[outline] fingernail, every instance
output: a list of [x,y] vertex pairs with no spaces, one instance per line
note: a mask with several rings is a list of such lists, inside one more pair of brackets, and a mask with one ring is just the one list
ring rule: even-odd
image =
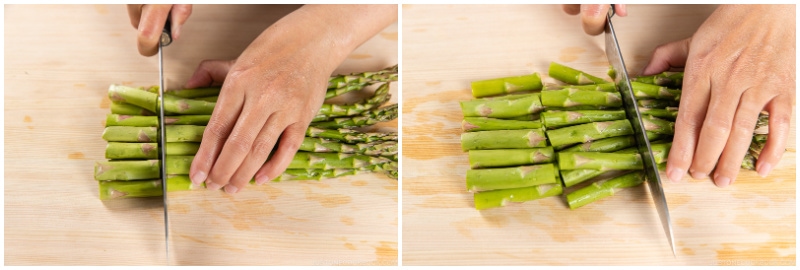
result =
[[175,40],[177,40],[178,39],[180,35],[180,31],[181,29],[180,27],[176,27],[173,35]]
[[259,176],[258,178],[257,176],[255,181],[257,185],[262,185],[268,181],[269,181],[269,177],[265,176]]
[[678,182],[682,179],[684,175],[684,171],[680,169],[676,168],[671,168],[667,173],[667,177],[673,182]]
[[691,177],[698,180],[700,179],[704,179],[708,177],[708,175],[704,173],[700,173],[695,171],[690,171]]
[[763,178],[767,176],[771,170],[771,164],[767,163],[762,163],[761,165],[760,163],[757,169],[758,174]]
[[224,189],[226,193],[230,194],[234,194],[237,193],[238,189],[238,188],[234,186],[229,184],[230,185],[226,185]]
[[191,177],[191,180],[193,184],[198,185],[206,181],[207,174],[205,172],[201,171],[200,171],[196,173]]
[[727,187],[731,182],[730,178],[723,176],[719,176],[721,177],[715,177],[715,181],[718,187]]
[[206,182],[206,188],[209,190],[215,191],[220,189],[221,187],[220,185],[209,180],[207,181]]

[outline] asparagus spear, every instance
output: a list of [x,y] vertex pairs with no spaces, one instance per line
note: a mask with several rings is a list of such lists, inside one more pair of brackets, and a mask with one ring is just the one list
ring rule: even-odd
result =
[[[119,85],[112,85],[109,89],[109,97],[112,101],[128,103],[142,108],[154,113],[158,112],[158,94],[150,92],[137,88]],[[215,104],[214,102],[210,102],[176,97],[171,95],[164,95],[164,106],[165,112],[183,114],[210,115],[213,111]]]
[[337,129],[327,129],[311,126],[306,130],[306,136],[316,138],[323,138],[336,140],[348,143],[361,143],[366,142],[389,141],[398,141],[398,134],[393,132],[387,133],[365,133],[350,129],[341,128]]
[[540,199],[547,197],[560,195],[563,191],[563,190],[560,184],[547,184],[535,186],[518,188],[495,190],[473,193],[475,208],[478,210],[482,210],[497,207],[501,207],[507,205],[508,202],[522,202]]
[[681,90],[673,89],[661,86],[648,84],[637,82],[631,82],[631,86],[634,94],[637,98],[646,98],[661,99],[678,101],[680,98]]
[[[106,121],[106,126],[124,126],[147,127],[157,127],[159,123],[158,116],[125,115],[113,114],[108,114]],[[182,115],[178,116],[165,116],[165,124],[170,125],[196,125],[205,126],[210,119],[211,115]]]
[[679,104],[679,102],[670,100],[648,99],[637,99],[637,105],[641,108],[656,108],[677,107]]
[[135,105],[129,104],[128,103],[112,101],[110,105],[110,110],[112,114],[127,115],[133,115],[152,116],[156,114],[152,112]]
[[562,86],[562,89],[568,89],[581,90],[592,91],[613,92],[617,92],[617,89],[615,84],[611,83],[601,83],[599,84],[576,85],[568,85]]
[[483,117],[465,117],[462,123],[462,130],[465,132],[484,131],[491,130],[502,130],[525,129],[541,128],[542,124],[541,121],[525,121],[515,120],[499,119]]
[[[157,143],[136,143],[114,142],[109,142],[105,152],[105,158],[117,160],[121,159],[158,159],[158,148]],[[168,142],[166,145],[166,155],[170,156],[181,155],[195,155],[199,147],[199,143],[193,142]]]
[[625,111],[621,110],[582,110],[578,111],[547,111],[540,113],[544,124],[548,128],[555,128],[572,125],[603,121],[608,121],[626,119]]
[[361,168],[373,165],[393,162],[389,159],[384,157],[378,157],[355,154],[331,153],[319,153],[297,152],[287,169],[325,169],[325,170],[341,168]]
[[348,144],[336,141],[320,138],[315,138],[305,137],[299,149],[302,151],[322,153],[333,152],[352,154],[361,154],[373,156],[390,156],[398,153],[398,145],[396,141],[388,141],[372,143],[368,143]]
[[513,149],[526,148],[545,147],[547,142],[544,132],[540,129],[521,129],[519,130],[499,130],[462,133],[461,138],[462,149],[465,151],[483,149]]
[[[594,141],[590,141],[585,143],[573,146],[563,149],[558,152],[612,152],[621,150],[636,145],[635,137],[631,136],[618,136]],[[651,142],[657,139],[663,138],[663,135],[651,132],[646,132],[648,138]]]
[[466,176],[466,180],[467,190],[471,192],[478,192],[490,190],[516,188],[533,186],[547,184],[553,184],[557,182],[555,177],[556,171],[552,163],[545,164],[526,166],[503,168],[475,169],[468,169]]
[[[103,139],[109,142],[157,142],[158,139],[156,127],[141,127],[119,126],[111,126],[106,127],[102,135]],[[167,142],[200,142],[205,128],[205,126],[183,125],[168,125],[165,128]]]
[[632,79],[632,81],[655,85],[664,86],[672,88],[680,88],[682,85],[682,81],[684,74],[683,72],[664,72],[658,74],[647,76],[640,76]]
[[475,169],[479,168],[502,167],[527,165],[554,162],[555,156],[554,151],[552,147],[542,147],[544,148],[521,149],[503,149],[481,150],[469,150],[469,160],[471,168]]
[[612,195],[619,189],[636,186],[644,182],[644,174],[640,171],[636,171],[612,179],[595,182],[588,186],[566,195],[568,204],[571,209],[575,209],[587,204]]
[[[99,191],[99,196],[101,200],[129,198],[163,196],[162,183],[161,179],[152,179],[150,180],[122,181],[98,181]],[[203,186],[203,184],[197,187],[193,185],[188,175],[174,175],[167,178],[167,192],[176,191],[192,190]]]
[[565,83],[573,85],[598,84],[608,83],[608,81],[602,79],[572,68],[559,64],[555,62],[551,62],[548,72],[549,76]]
[[626,154],[614,153],[590,152],[562,152],[558,154],[559,170],[566,170],[587,169],[604,170],[642,170],[642,163],[640,155],[637,153]]
[[345,87],[351,85],[362,85],[380,82],[385,82],[396,81],[398,76],[398,65],[394,65],[378,71],[374,71],[359,73],[354,73],[347,75],[340,75],[330,76],[327,88],[330,90]]
[[656,117],[673,120],[677,118],[678,111],[677,107],[652,108],[639,107],[639,110],[642,115],[650,115]]
[[351,117],[344,117],[334,118],[328,121],[311,123],[313,127],[328,129],[343,128],[351,128],[367,126],[381,122],[390,121],[396,119],[398,115],[398,104],[393,104],[391,105],[371,110],[357,116]]
[[314,120],[321,121],[327,120],[328,117],[337,117],[358,115],[379,106],[389,100],[390,97],[389,92],[389,83],[385,83],[378,88],[374,93],[373,96],[361,102],[349,105],[329,104],[323,104],[317,114],[318,118]]
[[580,143],[612,137],[629,135],[633,134],[632,126],[628,120],[615,120],[617,121],[596,122],[561,128],[560,129],[548,130],[546,133],[551,145],[556,146],[568,145],[576,143]]
[[588,105],[595,106],[618,107],[622,105],[622,101],[619,93],[613,92],[606,92],[585,90],[569,89],[564,89],[558,90],[541,91],[541,104],[547,107],[568,107]]
[[645,115],[641,118],[644,125],[645,130],[655,133],[659,134],[670,135],[674,135],[674,127],[675,123],[673,122],[660,119],[651,115]]
[[[195,99],[208,97],[215,96],[219,96],[221,88],[219,87],[208,87],[206,88],[182,89],[169,90],[167,89],[164,90],[165,95],[171,95],[176,97],[183,98]],[[158,86],[155,86],[156,94]]]
[[[118,180],[141,180],[158,178],[160,174],[159,160],[155,159],[149,160],[127,160],[99,161],[95,163],[95,180],[101,181]],[[190,166],[194,156],[167,156],[165,164],[166,174],[188,174]]]
[[495,118],[508,118],[526,115],[536,113],[544,109],[540,100],[539,93],[533,93],[518,98],[510,99],[475,99],[460,102],[462,113],[465,117],[479,117],[479,116]]
[[498,78],[471,82],[472,95],[477,98],[523,91],[533,91],[542,89],[542,84],[541,79],[538,73],[534,73],[529,75],[510,77]]

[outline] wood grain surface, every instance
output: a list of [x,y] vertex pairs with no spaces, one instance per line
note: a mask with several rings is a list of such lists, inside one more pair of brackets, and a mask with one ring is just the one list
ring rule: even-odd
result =
[[[270,183],[262,186],[251,186],[233,197],[222,192],[198,191],[175,192],[168,195],[170,217],[170,257],[166,257],[161,198],[133,199],[101,202],[93,175],[93,162],[104,159],[105,143],[100,137],[109,108],[107,90],[110,84],[141,86],[158,85],[157,58],[139,56],[135,44],[136,32],[131,26],[123,5],[14,6],[8,4],[5,8],[4,155],[4,241],[6,265],[144,265],[163,264],[242,265],[396,265],[398,254],[398,181],[379,174],[369,174],[322,181]],[[233,59],[265,28],[299,6],[196,5],[178,40],[164,50],[166,88],[181,88],[202,59]],[[398,27],[394,23],[351,54],[336,72],[341,73],[380,69],[398,63]],[[397,131],[397,120],[375,127],[385,131]],[[393,103],[397,101],[397,84],[392,84]]]
[[[677,254],[674,258],[645,185],[620,192],[614,196],[575,210],[569,210],[562,196],[482,211],[475,211],[471,194],[465,189],[465,172],[469,168],[467,156],[460,148],[460,122],[462,118],[458,101],[471,99],[470,81],[538,72],[546,75],[549,62],[556,61],[598,75],[605,75],[608,65],[604,51],[603,35],[592,37],[583,33],[578,17],[566,15],[559,6],[541,5],[488,6],[466,5],[403,5],[403,48],[402,163],[403,265],[763,265],[795,265],[796,255],[796,180],[795,125],[792,126],[788,150],[769,176],[763,179],[751,171],[742,171],[734,184],[726,188],[718,188],[709,180],[694,180],[687,177],[680,183],[664,182],[664,188],[672,219]],[[629,5],[629,16],[615,19],[621,47],[630,72],[636,74],[646,63],[656,45],[689,37],[713,10],[714,6],[653,6]]]

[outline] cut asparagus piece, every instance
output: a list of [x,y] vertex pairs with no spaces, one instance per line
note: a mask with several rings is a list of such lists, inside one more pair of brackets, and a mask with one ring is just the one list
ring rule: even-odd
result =
[[327,89],[330,90],[352,85],[361,85],[370,84],[378,82],[388,82],[397,80],[399,67],[397,64],[378,71],[374,71],[358,73],[352,73],[348,75],[336,75],[329,78]]
[[510,202],[517,202],[517,203],[535,200],[547,197],[562,195],[563,190],[560,184],[544,184],[546,185],[508,189],[494,190],[475,193],[473,195],[476,210],[482,210],[492,208],[505,206]]
[[[155,159],[149,160],[126,160],[98,161],[95,165],[95,180],[101,181],[120,180],[137,180],[154,179],[160,177],[160,173],[159,160]],[[167,156],[165,166],[167,174],[188,174],[190,166],[194,156]]]
[[[183,89],[179,89],[171,90],[165,89],[164,93],[167,95],[170,95],[181,98],[195,99],[216,96],[220,95],[221,87],[208,87],[206,88]],[[155,86],[156,90],[159,86]]]
[[642,121],[644,125],[645,130],[648,131],[659,134],[670,135],[674,135],[674,128],[675,122],[668,121],[654,117],[651,115],[642,115]]
[[578,70],[559,64],[555,62],[551,62],[548,72],[549,76],[560,81],[573,85],[599,84],[608,83],[606,80],[599,78]]
[[482,150],[470,150],[468,155],[471,168],[475,169],[479,168],[502,167],[528,165],[553,162],[555,157],[554,151],[552,147],[542,147],[544,148],[520,149],[504,149]]
[[606,92],[585,90],[569,89],[564,89],[560,90],[541,91],[541,104],[547,107],[563,107],[586,106],[586,105],[593,106],[618,107],[622,106],[622,100],[619,93],[615,92]]
[[640,108],[656,108],[677,107],[679,104],[679,102],[670,100],[648,99],[637,99],[637,103]]
[[545,147],[547,142],[544,131],[540,129],[521,129],[519,130],[499,130],[462,133],[461,138],[462,149],[465,151],[483,149],[513,149],[528,148]]
[[580,152],[562,152],[558,154],[558,162],[560,171],[561,170],[594,169],[595,170],[641,170],[643,165],[640,155],[637,153],[632,153],[628,154],[624,153]]
[[466,172],[466,183],[468,192],[478,192],[490,190],[516,188],[533,186],[547,184],[553,184],[557,182],[555,176],[556,172],[553,164],[547,163],[548,164],[503,168],[477,169],[471,169]]
[[499,119],[483,117],[465,117],[462,123],[462,130],[465,132],[469,132],[493,130],[503,130],[526,129],[542,128],[542,125],[541,121],[525,121],[515,120]]
[[[106,121],[106,126],[124,126],[147,127],[156,127],[159,125],[158,116],[123,115],[115,114],[108,114]],[[205,126],[210,119],[211,115],[182,115],[178,116],[165,116],[165,124],[170,125],[198,125]]]
[[556,146],[568,145],[578,143],[584,143],[590,141],[619,136],[632,135],[633,131],[631,124],[628,120],[615,120],[617,121],[596,122],[566,127],[558,129],[550,130],[546,132],[551,145]]
[[[105,155],[106,159],[112,159],[116,160],[121,159],[159,159],[157,143],[136,143],[114,142],[109,142],[106,148]],[[194,155],[197,153],[200,144],[195,142],[168,142],[166,145],[166,155],[170,156],[179,155]]]
[[520,76],[499,78],[471,82],[472,95],[477,98],[491,96],[523,91],[527,91],[542,90],[542,84],[541,79],[538,73],[532,73],[534,74]]
[[[563,149],[559,152],[612,152],[621,150],[636,145],[635,137],[631,136],[620,136],[608,138],[588,142]],[[647,136],[650,141],[656,140],[664,137],[663,135],[651,132],[646,132]]]
[[[158,112],[158,94],[145,91],[139,88],[117,85],[112,85],[109,89],[109,97],[112,101],[128,103],[142,108],[154,113]],[[182,114],[201,115],[210,115],[213,111],[215,103],[206,101],[181,98],[170,95],[164,95],[164,106],[165,112]]]
[[681,90],[673,89],[661,86],[648,84],[637,82],[631,82],[631,86],[634,94],[637,98],[648,98],[669,100],[680,101]]
[[112,101],[110,105],[110,110],[112,114],[127,115],[131,115],[152,116],[156,114],[138,106],[122,102],[118,102]]
[[597,84],[577,85],[568,85],[562,86],[562,89],[570,89],[579,90],[592,91],[613,92],[617,92],[617,89],[614,83],[601,83],[601,84]]
[[578,124],[626,119],[626,115],[624,110],[582,110],[578,111],[546,111],[541,113],[542,120],[545,126],[549,129]]
[[535,93],[512,99],[475,99],[460,102],[462,113],[465,117],[474,117],[509,118],[527,115],[539,112],[544,109],[540,100],[539,93]]
[[645,177],[641,170],[610,179],[595,182],[590,185],[566,195],[568,204],[571,209],[575,209],[590,203],[612,195],[619,189],[636,186],[643,183]]

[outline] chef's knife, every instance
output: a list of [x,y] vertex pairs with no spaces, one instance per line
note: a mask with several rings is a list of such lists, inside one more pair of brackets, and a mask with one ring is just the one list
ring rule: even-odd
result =
[[649,188],[661,221],[664,230],[674,256],[675,256],[675,249],[670,218],[666,201],[656,163],[654,160],[650,143],[646,135],[641,115],[639,111],[635,97],[633,93],[630,81],[613,25],[611,20],[615,13],[614,5],[610,6],[605,27],[605,49],[607,57],[609,61],[616,73],[615,81],[620,92],[628,120],[630,121],[634,130],[634,134],[641,157],[644,164],[647,185]]
[[165,144],[166,142],[164,114],[164,103],[163,99],[165,87],[163,73],[163,48],[172,43],[170,20],[168,18],[160,37],[158,54],[159,76],[159,130],[159,140],[158,147],[160,154],[160,169],[161,173],[164,210],[164,231],[165,237],[166,259],[167,264],[169,264],[169,226],[168,217],[167,194],[167,181],[165,161],[166,161],[166,154]]

